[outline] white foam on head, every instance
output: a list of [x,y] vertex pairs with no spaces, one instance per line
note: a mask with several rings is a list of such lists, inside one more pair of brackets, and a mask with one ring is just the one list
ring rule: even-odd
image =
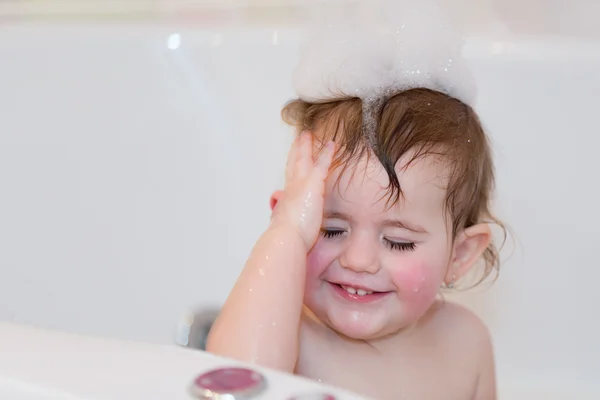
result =
[[413,88],[422,87],[440,91],[471,105],[475,102],[476,92],[475,82],[462,56],[463,39],[459,31],[455,29],[440,7],[431,0],[394,0],[390,1],[372,0],[350,6],[344,11],[338,8],[320,15],[320,21],[310,28],[309,37],[300,50],[300,60],[294,73],[293,81],[294,89],[300,98],[307,101],[319,101],[349,96],[366,100]]

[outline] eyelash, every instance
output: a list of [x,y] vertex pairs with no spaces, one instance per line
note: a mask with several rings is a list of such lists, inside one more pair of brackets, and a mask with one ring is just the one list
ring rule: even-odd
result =
[[[392,250],[401,251],[414,251],[416,247],[415,243],[411,242],[397,242],[391,241],[387,239],[383,239],[386,246]],[[345,232],[342,230],[335,230],[321,229],[321,233],[324,238],[333,238],[341,235]]]
[[415,247],[415,243],[411,242],[395,242],[384,239],[384,241],[389,248],[393,250],[402,251],[414,251],[416,246]]
[[323,237],[328,238],[332,238],[343,234],[345,232],[341,230],[333,230],[325,229],[321,229],[321,233]]

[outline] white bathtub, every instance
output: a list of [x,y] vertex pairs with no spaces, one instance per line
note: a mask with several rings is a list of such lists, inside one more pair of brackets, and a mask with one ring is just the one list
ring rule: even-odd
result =
[[[202,352],[169,345],[154,345],[111,339],[89,337],[10,324],[0,324],[0,398],[4,400],[142,400],[193,400],[192,383],[197,376],[213,369],[245,366],[239,363]],[[266,388],[261,398],[269,400],[281,400],[302,394],[330,394],[341,400],[360,400],[364,398],[335,388],[331,388],[306,379],[283,373],[251,367],[253,371],[259,371],[266,379]]]
[[[290,135],[279,119],[280,106],[293,95],[289,79],[295,62],[299,33],[289,12],[283,24],[271,8],[262,13],[176,12],[178,7],[141,7],[132,14],[95,14],[91,4],[117,4],[86,2],[86,8],[68,16],[76,3],[60,2],[65,8],[20,7],[27,1],[0,5],[0,215],[0,320],[101,338],[149,343],[130,347],[135,354],[174,343],[176,322],[187,309],[217,306],[225,299],[254,241],[268,221],[268,197],[279,184]],[[589,36],[506,34],[512,26],[500,24],[497,32],[473,32],[466,50],[479,81],[480,99],[477,107],[497,148],[498,212],[516,233],[520,246],[504,266],[499,280],[488,292],[478,291],[456,298],[476,311],[490,327],[495,341],[500,399],[600,399],[600,337],[597,245],[600,241],[597,176],[600,165],[597,108],[600,85],[600,43]],[[30,375],[28,366],[13,349],[9,359],[0,352],[1,379],[9,380],[14,361],[23,373],[13,379],[37,379],[44,374],[32,360]],[[57,353],[45,352],[44,332],[26,330],[17,350],[40,352],[40,362],[50,363]],[[59,336],[79,349],[94,348],[100,339]],[[121,385],[118,374],[102,371],[107,382],[114,376],[115,388],[106,398],[135,398],[117,394]],[[68,368],[56,374],[61,389],[69,391]],[[2,351],[9,351],[6,329],[0,331]],[[121,343],[106,351],[127,352],[128,344]],[[196,359],[183,356],[185,365],[194,365]],[[157,22],[159,15],[168,15],[167,21]],[[176,378],[178,387],[189,377]]]

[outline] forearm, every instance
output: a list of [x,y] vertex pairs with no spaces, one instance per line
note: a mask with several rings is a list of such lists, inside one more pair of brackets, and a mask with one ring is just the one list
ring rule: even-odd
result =
[[302,239],[295,231],[282,228],[268,229],[256,243],[247,262],[212,329],[208,339],[207,350],[212,353],[277,369],[292,372],[298,355],[298,337],[299,325],[302,309],[306,262],[306,248]]

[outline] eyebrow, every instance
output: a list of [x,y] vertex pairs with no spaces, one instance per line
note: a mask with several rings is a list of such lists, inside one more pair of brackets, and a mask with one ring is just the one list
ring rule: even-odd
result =
[[[428,233],[423,227],[416,225],[409,224],[405,222],[398,220],[387,219],[382,222],[382,225],[390,227],[394,227],[398,228],[403,229],[417,233]],[[347,221],[352,221],[352,217],[344,213],[329,211],[324,212],[324,219],[339,219]]]

